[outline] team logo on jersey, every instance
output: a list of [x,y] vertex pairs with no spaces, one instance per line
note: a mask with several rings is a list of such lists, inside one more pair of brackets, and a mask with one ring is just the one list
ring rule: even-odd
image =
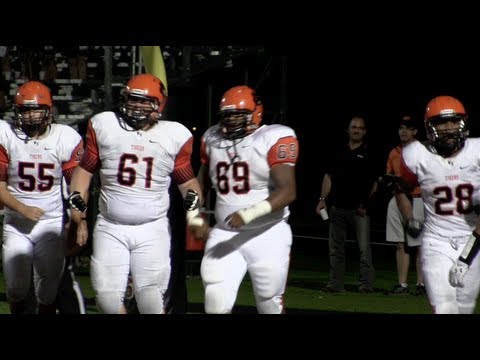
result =
[[456,181],[460,179],[459,175],[455,174],[453,175],[449,175],[445,176],[445,181]]

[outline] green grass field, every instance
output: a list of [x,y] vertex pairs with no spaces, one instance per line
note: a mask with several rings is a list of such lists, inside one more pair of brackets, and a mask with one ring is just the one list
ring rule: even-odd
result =
[[[354,243],[347,244],[347,257],[350,261],[347,267],[346,293],[334,294],[323,291],[328,281],[328,246],[326,241],[318,240],[306,240],[298,246],[293,246],[290,270],[285,297],[285,306],[288,314],[317,314],[340,313],[379,313],[402,314],[428,314],[432,312],[426,296],[402,295],[389,295],[385,294],[396,284],[396,277],[394,257],[396,250],[392,247],[375,247],[374,251],[379,257],[374,293],[368,294],[361,294],[357,292],[358,280],[358,256]],[[247,280],[242,284],[237,301],[237,313],[255,313],[254,299],[250,282]],[[196,276],[188,279],[188,287],[189,303],[201,305],[203,301],[202,284]],[[415,285],[414,272],[412,272],[410,280],[412,291]],[[319,243],[313,244],[307,242],[317,241]]]
[[[326,286],[328,278],[328,245],[325,240],[303,239],[295,239],[292,249],[291,263],[285,298],[285,307],[288,314],[329,314],[362,313],[393,314],[431,314],[431,309],[427,300],[426,296],[416,296],[412,294],[400,295],[389,295],[385,293],[396,284],[395,255],[395,248],[391,246],[372,245],[373,258],[376,271],[376,278],[374,292],[370,294],[361,294],[357,292],[358,280],[358,252],[355,243],[347,243],[347,268],[346,293],[334,294],[322,291]],[[198,272],[198,262],[190,261],[187,267],[187,273],[188,313],[203,313],[203,288]],[[237,314],[251,314],[256,312],[251,284],[247,276],[241,286],[234,311]],[[87,268],[77,271],[77,278],[85,295],[88,314],[97,314],[94,299]],[[0,314],[9,314],[5,293],[3,276],[0,272]],[[414,291],[415,279],[415,273],[412,266],[409,279],[410,289]],[[480,313],[480,309],[477,305],[476,313]]]
[[[321,314],[356,313],[399,314],[428,314],[432,313],[427,297],[413,295],[416,279],[413,264],[409,276],[409,283],[412,294],[394,295],[387,294],[397,282],[395,255],[395,247],[391,246],[373,245],[372,250],[376,274],[376,278],[374,292],[370,294],[362,294],[357,291],[358,283],[358,252],[355,243],[347,243],[347,262],[346,293],[333,294],[323,291],[328,281],[328,243],[323,240],[297,240],[293,243],[290,272],[285,297],[285,306],[288,314]],[[256,313],[251,285],[247,278],[242,285],[238,295],[236,313]],[[187,280],[189,303],[189,309],[201,312],[203,300],[202,286],[199,277],[193,276]],[[475,313],[480,313],[480,309],[478,305]]]

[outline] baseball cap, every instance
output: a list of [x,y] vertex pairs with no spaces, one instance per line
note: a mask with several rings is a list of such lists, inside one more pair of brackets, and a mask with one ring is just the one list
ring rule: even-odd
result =
[[418,129],[418,125],[414,118],[412,116],[408,115],[403,115],[405,116],[402,116],[399,122],[399,127],[403,125],[409,128],[413,128]]

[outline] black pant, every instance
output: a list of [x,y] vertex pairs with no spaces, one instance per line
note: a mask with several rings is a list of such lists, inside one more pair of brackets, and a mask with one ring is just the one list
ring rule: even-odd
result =
[[375,273],[372,263],[370,243],[370,220],[368,216],[362,217],[356,214],[356,210],[340,208],[332,206],[330,213],[329,251],[330,253],[330,284],[332,287],[340,290],[344,288],[345,260],[345,242],[348,230],[352,230],[355,233],[359,248],[360,258],[360,286],[371,289],[373,285]]

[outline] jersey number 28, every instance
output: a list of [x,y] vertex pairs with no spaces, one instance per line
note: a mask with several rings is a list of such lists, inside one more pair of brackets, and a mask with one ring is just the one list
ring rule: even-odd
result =
[[466,214],[472,212],[473,208],[472,201],[473,186],[470,184],[459,184],[453,189],[447,186],[436,187],[433,191],[434,195],[442,195],[435,201],[435,212],[440,215],[452,215],[454,214],[453,210],[444,209],[444,205],[450,204],[454,200],[456,207],[456,211],[460,214]]

